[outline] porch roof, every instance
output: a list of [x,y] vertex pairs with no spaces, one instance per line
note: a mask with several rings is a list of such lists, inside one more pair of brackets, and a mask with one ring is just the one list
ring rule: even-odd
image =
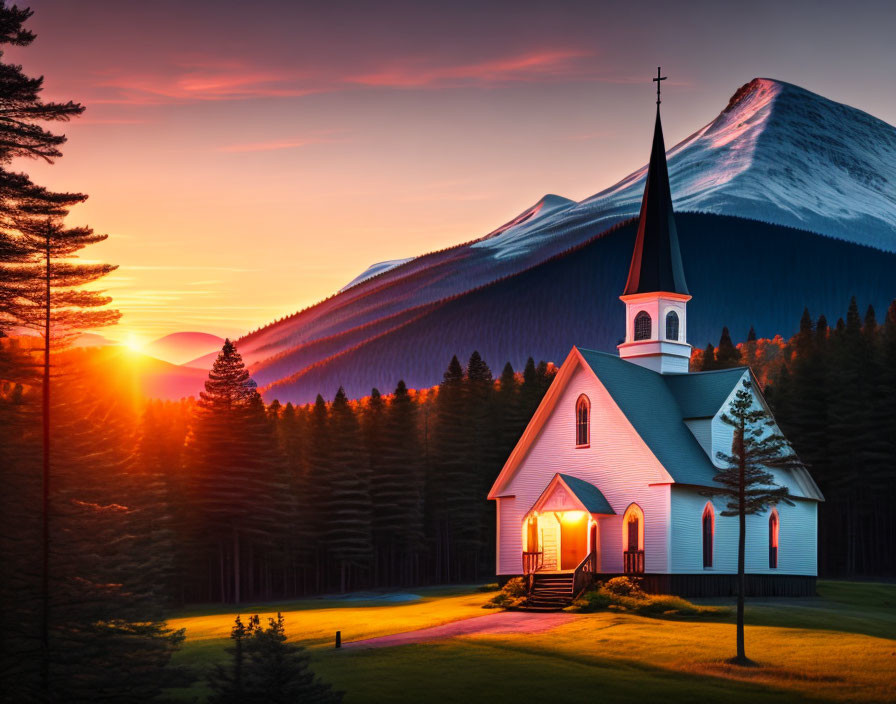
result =
[[600,490],[592,484],[584,480],[565,474],[558,474],[569,489],[589,512],[593,514],[616,514]]

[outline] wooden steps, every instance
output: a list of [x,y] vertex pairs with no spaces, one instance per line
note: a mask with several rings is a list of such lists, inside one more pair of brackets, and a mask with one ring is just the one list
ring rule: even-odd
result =
[[528,611],[558,611],[572,604],[575,575],[571,573],[534,573],[534,583],[532,591],[521,608]]

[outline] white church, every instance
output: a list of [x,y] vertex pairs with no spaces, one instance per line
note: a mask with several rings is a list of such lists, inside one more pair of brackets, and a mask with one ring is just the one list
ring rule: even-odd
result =
[[[654,137],[632,261],[624,293],[626,335],[617,355],[573,347],[487,496],[497,504],[497,570],[498,578],[532,574],[531,607],[558,608],[592,579],[628,574],[641,577],[644,590],[685,595],[726,595],[735,593],[739,518],[720,516],[726,500],[704,496],[720,466],[716,452],[730,452],[734,430],[720,419],[738,389],[746,382],[757,405],[768,408],[749,367],[695,373],[689,371],[691,347],[687,342],[687,288],[674,219],[658,100]],[[818,502],[824,499],[807,470],[774,471],[776,483],[789,488],[794,506],[780,504],[767,512],[746,517],[746,589],[751,595],[806,595],[815,594]]]

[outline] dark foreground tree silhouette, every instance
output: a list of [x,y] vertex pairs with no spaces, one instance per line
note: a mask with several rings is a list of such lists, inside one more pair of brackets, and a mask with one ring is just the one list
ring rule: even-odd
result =
[[781,503],[791,505],[789,488],[776,485],[771,469],[791,470],[803,466],[782,435],[777,433],[774,420],[766,410],[756,403],[752,391],[752,381],[745,379],[721,420],[734,429],[731,453],[718,452],[716,457],[727,465],[713,478],[721,487],[703,492],[706,496],[719,496],[728,500],[721,516],[739,516],[737,623],[737,655],[731,662],[744,665],[753,663],[745,655],[744,630],[745,555],[746,516],[763,513],[771,506]]
[[296,702],[312,702],[316,704],[336,704],[342,701],[343,694],[332,690],[331,686],[318,679],[310,668],[310,657],[303,647],[287,642],[282,614],[278,612],[276,618],[269,618],[267,628],[261,628],[258,615],[252,615],[245,626],[237,615],[231,634],[234,645],[227,650],[231,657],[230,664],[216,666],[207,679],[213,693],[209,704],[292,704]]

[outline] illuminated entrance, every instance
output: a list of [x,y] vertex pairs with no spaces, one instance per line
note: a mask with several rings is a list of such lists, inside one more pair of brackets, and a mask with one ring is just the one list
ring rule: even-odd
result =
[[560,513],[560,544],[561,570],[574,570],[578,565],[588,554],[588,533],[589,523],[586,512],[573,510]]
[[595,571],[600,562],[600,547],[598,518],[615,513],[598,489],[586,481],[567,475],[557,473],[523,520],[523,574],[530,574],[536,572],[566,572],[576,570],[586,559],[591,558]]

